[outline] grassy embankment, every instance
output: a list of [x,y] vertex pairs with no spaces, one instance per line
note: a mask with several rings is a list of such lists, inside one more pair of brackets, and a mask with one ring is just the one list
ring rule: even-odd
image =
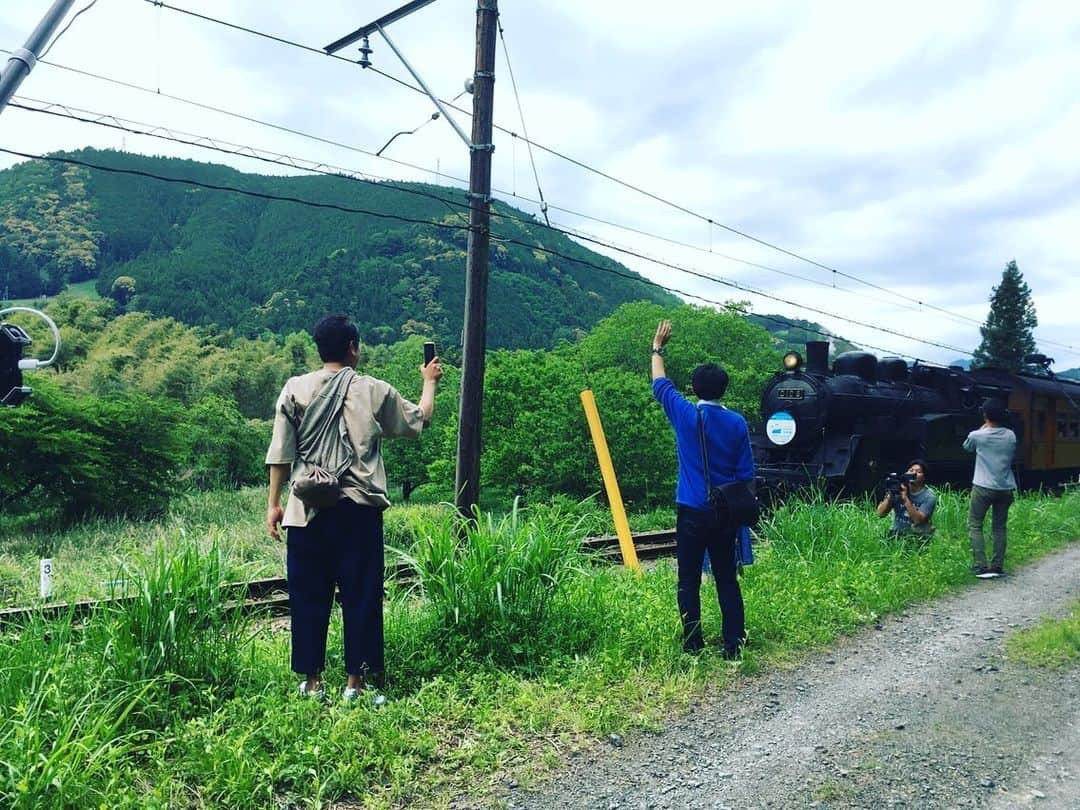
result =
[[[63,292],[67,293],[75,297],[80,298],[98,299],[101,297],[96,290],[96,280],[93,279],[68,285]],[[14,306],[30,306],[41,305],[48,298],[36,297],[38,298],[20,299],[13,300],[7,305]],[[0,304],[4,304],[1,300]]]
[[[0,804],[7,806],[259,807],[353,801],[376,807],[411,802],[440,805],[456,795],[483,795],[508,773],[522,780],[557,763],[572,749],[611,731],[651,726],[695,696],[828,642],[888,613],[972,582],[964,530],[965,497],[944,493],[937,515],[938,535],[927,549],[882,543],[886,522],[872,517],[870,504],[788,504],[765,524],[757,562],[743,578],[752,646],[740,665],[724,662],[714,653],[692,658],[679,653],[673,565],[664,561],[640,578],[618,568],[594,566],[574,552],[582,527],[572,509],[549,509],[484,523],[460,549],[447,516],[430,511],[414,516],[407,534],[420,540],[409,551],[426,587],[426,598],[396,590],[387,599],[387,706],[322,706],[294,698],[286,632],[224,616],[216,588],[249,564],[224,542],[242,532],[263,547],[257,514],[239,517],[257,495],[240,495],[229,514],[192,506],[186,526],[174,516],[151,530],[167,545],[126,576],[136,603],[97,615],[85,628],[38,624],[0,638]],[[1080,537],[1080,492],[1059,499],[1025,496],[1011,511],[1009,564],[1016,567]],[[331,632],[328,684],[341,689],[340,625]],[[705,599],[706,638],[719,636],[716,601]],[[125,541],[131,549],[144,546],[133,527]]]

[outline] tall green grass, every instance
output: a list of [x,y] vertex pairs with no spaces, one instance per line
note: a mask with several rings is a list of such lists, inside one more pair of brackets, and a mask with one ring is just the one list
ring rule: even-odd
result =
[[38,617],[0,637],[0,806],[21,808],[138,805],[137,794],[130,792],[132,773],[160,740],[168,725],[228,699],[251,664],[251,638],[245,618],[227,615],[221,591],[220,566],[214,553],[205,556],[191,546],[174,557],[161,548],[141,567],[127,569],[125,597],[94,613],[84,625],[75,625],[71,615],[49,623]]
[[452,513],[445,513],[419,533],[410,552],[395,548],[394,553],[413,571],[417,589],[436,618],[441,649],[456,655],[472,655],[499,665],[523,665],[537,659],[535,645],[543,628],[550,624],[556,597],[572,578],[584,576],[578,519],[554,509],[544,510],[528,521],[516,503],[510,513],[500,519],[480,514],[475,521],[460,523]]
[[[971,582],[965,526],[966,496],[943,491],[935,521],[939,532],[927,547],[887,541],[888,520],[877,520],[870,503],[788,502],[762,524],[756,560],[742,578],[752,645],[737,666],[710,653],[696,657],[681,654],[674,562],[662,559],[639,576],[616,566],[594,566],[577,550],[580,533],[597,533],[575,503],[481,517],[462,539],[445,511],[402,512],[402,532],[413,544],[404,553],[421,577],[416,590],[391,589],[386,606],[387,706],[320,704],[295,698],[295,677],[289,670],[289,639],[278,623],[234,624],[222,610],[220,584],[232,571],[224,548],[211,553],[221,523],[204,509],[166,535],[167,543],[117,575],[132,602],[97,612],[82,626],[37,621],[0,638],[0,807],[234,807],[443,805],[460,796],[485,805],[491,784],[508,772],[525,781],[592,738],[631,727],[652,727],[696,696],[728,686],[740,673],[774,666],[883,616]],[[1080,492],[1057,499],[1024,495],[1010,511],[1009,568],[1080,538]],[[344,684],[340,620],[332,622],[326,678],[332,694]],[[719,639],[721,617],[711,592],[702,595],[706,639]]]

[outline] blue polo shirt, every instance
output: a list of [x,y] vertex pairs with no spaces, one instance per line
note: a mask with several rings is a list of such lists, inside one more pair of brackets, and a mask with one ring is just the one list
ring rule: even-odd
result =
[[712,487],[734,481],[752,481],[754,477],[754,464],[747,424],[742,416],[717,403],[705,401],[696,406],[678,392],[673,382],[667,378],[659,378],[653,381],[653,395],[661,405],[675,432],[678,463],[678,476],[675,499],[677,504],[700,510],[709,509],[696,413],[701,410],[706,438],[710,479]]

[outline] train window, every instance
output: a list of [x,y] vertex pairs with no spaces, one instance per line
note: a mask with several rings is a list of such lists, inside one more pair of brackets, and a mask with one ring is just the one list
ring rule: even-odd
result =
[[1069,422],[1069,438],[1077,439],[1080,438],[1080,420],[1073,418]]

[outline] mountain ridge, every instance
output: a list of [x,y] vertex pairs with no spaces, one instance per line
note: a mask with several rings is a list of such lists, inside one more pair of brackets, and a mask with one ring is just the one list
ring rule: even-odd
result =
[[[194,325],[237,329],[241,334],[286,333],[310,327],[325,311],[347,311],[356,319],[365,342],[388,343],[416,333],[456,346],[462,329],[468,203],[462,190],[416,183],[359,182],[341,177],[259,175],[212,163],[85,149],[61,157],[102,168],[43,161],[24,162],[0,173],[0,293],[11,298],[55,294],[68,283],[96,279],[99,294],[115,296],[124,308],[169,317]],[[572,340],[627,301],[643,300],[672,305],[678,300],[612,259],[592,251],[498,200],[493,206],[489,288],[489,345],[493,348],[541,348]],[[145,176],[154,174],[193,182],[168,183]],[[291,197],[325,206],[318,208],[280,198]],[[241,194],[206,186],[242,189]]]

